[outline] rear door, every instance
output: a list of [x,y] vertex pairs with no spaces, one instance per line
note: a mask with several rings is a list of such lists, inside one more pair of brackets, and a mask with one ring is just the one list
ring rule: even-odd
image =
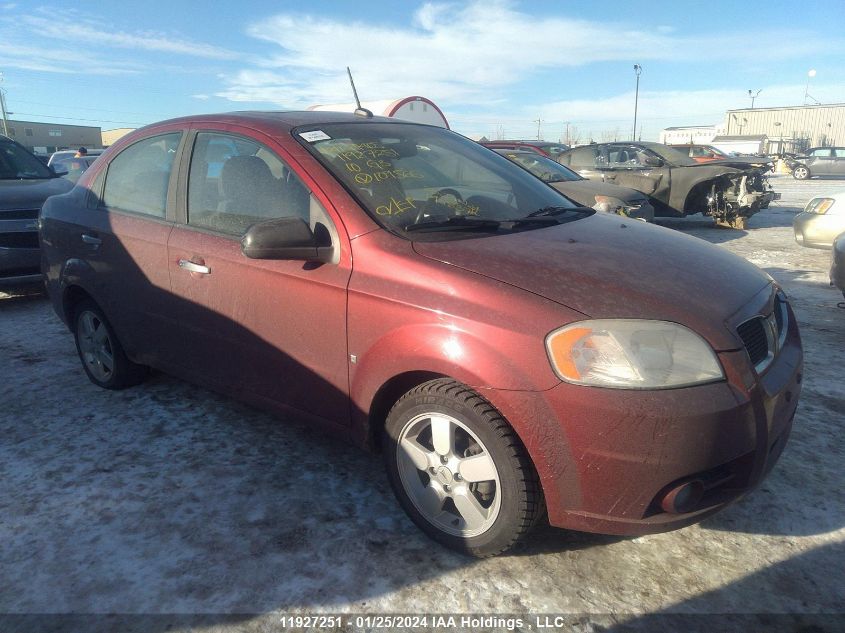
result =
[[845,177],[845,147],[841,147],[834,150],[835,156],[835,160],[832,166],[831,175],[837,175],[835,176]]
[[816,148],[812,153],[808,166],[812,175],[830,175],[834,173],[834,167],[836,159],[832,148]]
[[104,174],[98,176],[86,206],[78,211],[72,237],[80,257],[93,268],[89,290],[105,312],[130,356],[136,361],[156,366],[169,366],[178,332],[167,264],[167,241],[174,224],[176,174],[174,168],[181,150],[182,130],[172,129],[157,132],[126,147],[111,160]]
[[[174,294],[179,298],[182,362],[195,379],[234,394],[287,406],[336,422],[349,423],[346,323],[346,292],[352,266],[348,241],[340,220],[312,179],[294,166],[286,152],[273,139],[238,127],[221,125],[219,129],[203,129],[192,132],[190,160],[183,170],[184,207],[169,240],[168,263]],[[313,228],[328,231],[336,248],[336,262],[320,265],[298,261],[248,259],[241,251],[240,241],[248,226],[266,219],[294,216],[306,220]]]

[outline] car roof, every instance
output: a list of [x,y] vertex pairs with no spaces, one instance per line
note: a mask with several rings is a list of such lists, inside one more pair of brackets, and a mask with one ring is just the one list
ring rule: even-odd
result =
[[286,131],[301,126],[317,125],[335,123],[365,123],[369,122],[418,125],[427,125],[399,119],[379,116],[365,117],[346,112],[318,111],[236,111],[223,113],[198,115],[181,117],[162,121],[152,124],[154,126],[183,123],[187,124],[207,122],[222,123],[229,123],[262,127],[271,127],[277,130],[281,129]]

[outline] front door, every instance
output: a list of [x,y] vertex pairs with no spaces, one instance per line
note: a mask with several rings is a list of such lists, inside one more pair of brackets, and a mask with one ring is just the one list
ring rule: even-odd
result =
[[[182,336],[183,363],[196,378],[229,392],[289,406],[334,422],[347,423],[349,418],[346,322],[346,292],[352,266],[348,246],[340,242],[342,227],[332,219],[319,199],[269,145],[238,134],[202,130],[195,137],[188,175],[185,217],[173,230],[167,247],[172,288],[180,302],[179,317]],[[319,264],[297,261],[248,259],[241,251],[240,240],[249,225],[269,218],[298,216],[331,236],[337,258],[333,263]]]

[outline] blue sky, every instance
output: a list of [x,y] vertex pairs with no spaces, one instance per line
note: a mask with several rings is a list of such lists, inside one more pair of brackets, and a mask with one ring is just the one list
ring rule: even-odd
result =
[[104,128],[133,127],[185,114],[248,109],[301,109],[313,104],[352,101],[344,68],[351,65],[361,99],[372,100],[424,95],[439,105],[455,130],[468,135],[536,137],[539,117],[542,137],[554,141],[564,136],[568,120],[571,134],[582,139],[631,135],[636,63],[642,64],[638,112],[644,139],[655,139],[664,126],[721,123],[726,109],[751,106],[747,90],[760,91],[755,107],[802,104],[809,70],[816,70],[808,92],[821,103],[845,103],[845,2],[839,0],[743,2],[712,0],[708,2],[569,2],[492,0],[445,2],[357,1],[266,2],[254,1],[202,3],[150,0],[140,3],[88,1],[77,6],[0,1],[0,69],[8,107],[14,119],[100,125]]

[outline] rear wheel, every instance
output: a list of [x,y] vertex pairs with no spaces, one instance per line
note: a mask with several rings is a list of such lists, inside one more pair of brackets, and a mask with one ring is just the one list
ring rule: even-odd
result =
[[147,367],[131,362],[126,356],[121,345],[99,306],[92,301],[86,299],[77,304],[74,311],[74,333],[77,350],[84,369],[91,382],[106,389],[122,389],[142,382],[147,375]]
[[793,169],[793,176],[795,179],[802,180],[810,178],[810,171],[806,166],[800,165]]
[[537,475],[518,438],[505,420],[486,400],[464,385],[449,379],[438,379],[423,384],[405,394],[389,412],[384,433],[385,460],[390,481],[400,503],[413,521],[432,538],[453,549],[479,557],[491,556],[503,552],[527,534],[543,514],[544,506]]

